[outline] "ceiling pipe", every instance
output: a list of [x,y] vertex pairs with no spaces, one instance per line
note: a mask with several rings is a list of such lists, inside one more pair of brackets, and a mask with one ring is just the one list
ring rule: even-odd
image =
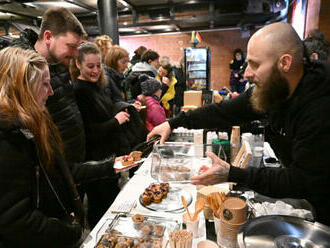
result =
[[101,32],[101,34],[109,35],[112,39],[113,40],[113,44],[115,44],[119,45],[119,41],[118,22],[117,5],[117,1],[115,0],[98,0],[97,3],[98,9],[99,25]]
[[94,12],[98,10],[97,9],[82,2],[78,0],[64,0],[64,1],[77,6],[83,8]]

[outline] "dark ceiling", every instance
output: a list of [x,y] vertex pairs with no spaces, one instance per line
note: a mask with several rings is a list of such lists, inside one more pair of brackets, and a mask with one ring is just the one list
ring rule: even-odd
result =
[[[238,27],[244,31],[253,27],[263,25],[269,22],[273,22],[285,18],[289,4],[289,0],[215,0],[211,1],[193,0],[118,0],[113,2],[117,3],[119,35],[132,35],[149,34],[173,32],[184,32],[194,30],[201,30],[220,29]],[[98,0],[55,0],[51,1],[43,0],[38,1],[16,0],[0,0],[0,29],[6,35],[10,36],[13,30],[20,31],[28,27],[38,30],[43,12],[48,8],[52,6],[63,6],[69,8],[78,18],[83,24],[88,34],[92,36],[100,34],[100,30],[98,26]]]

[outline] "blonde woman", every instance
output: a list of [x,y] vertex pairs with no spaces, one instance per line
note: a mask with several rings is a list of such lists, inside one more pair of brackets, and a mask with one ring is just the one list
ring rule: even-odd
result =
[[5,247],[75,247],[79,241],[83,229],[84,219],[83,209],[69,169],[63,158],[62,142],[55,126],[45,106],[47,99],[53,92],[50,82],[49,70],[46,60],[32,50],[24,50],[20,48],[9,47],[0,51],[0,159],[0,242]]
[[104,58],[107,52],[112,46],[112,41],[113,41],[111,37],[107,35],[100,35],[102,36],[97,36],[95,40],[95,44],[97,45],[101,52],[102,56],[102,63],[104,60]]

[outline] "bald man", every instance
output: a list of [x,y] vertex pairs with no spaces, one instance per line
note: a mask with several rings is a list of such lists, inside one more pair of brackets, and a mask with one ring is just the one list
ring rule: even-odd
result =
[[304,65],[303,60],[303,45],[298,35],[290,25],[285,23],[275,23],[258,30],[251,38],[248,44],[248,51],[247,55],[248,65],[245,72],[245,77],[256,86],[239,96],[230,100],[204,106],[194,111],[182,112],[176,117],[154,128],[148,136],[148,140],[156,134],[161,135],[161,144],[169,137],[172,129],[182,126],[188,128],[216,128],[223,129],[246,122],[262,118],[267,118],[269,124],[267,128],[269,141],[282,164],[282,168],[249,168],[245,169],[234,167],[219,158],[215,154],[209,153],[208,155],[213,161],[213,166],[203,174],[191,178],[192,183],[207,185],[229,181],[237,182],[239,186],[247,187],[259,193],[277,198],[286,198],[307,199],[314,207],[316,211],[316,220],[330,226],[330,190],[330,83],[329,66],[321,63]]

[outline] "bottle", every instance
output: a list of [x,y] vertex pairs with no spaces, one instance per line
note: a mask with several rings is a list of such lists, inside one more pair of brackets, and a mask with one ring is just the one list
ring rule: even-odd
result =
[[232,129],[230,144],[230,159],[232,163],[234,161],[237,154],[240,148],[240,126],[233,126]]
[[256,120],[251,123],[252,125],[252,129],[251,131],[253,136],[250,146],[251,144],[252,152],[254,147],[263,147],[264,145],[264,127],[261,123],[260,121]]
[[213,152],[212,147],[213,140],[217,139],[217,135],[216,132],[209,132],[207,133],[207,137],[206,141],[207,147],[206,151],[211,152]]
[[254,147],[253,152],[252,161],[252,165],[250,166],[254,167],[259,168],[261,163],[261,161],[263,158],[263,149],[264,151],[263,147],[257,146],[258,147]]
[[254,146],[257,147],[264,147],[264,126],[260,125],[257,127],[256,134],[254,136]]
[[194,130],[194,138],[195,152],[195,156],[198,157],[202,157],[203,155],[203,129],[197,129],[199,130]]

